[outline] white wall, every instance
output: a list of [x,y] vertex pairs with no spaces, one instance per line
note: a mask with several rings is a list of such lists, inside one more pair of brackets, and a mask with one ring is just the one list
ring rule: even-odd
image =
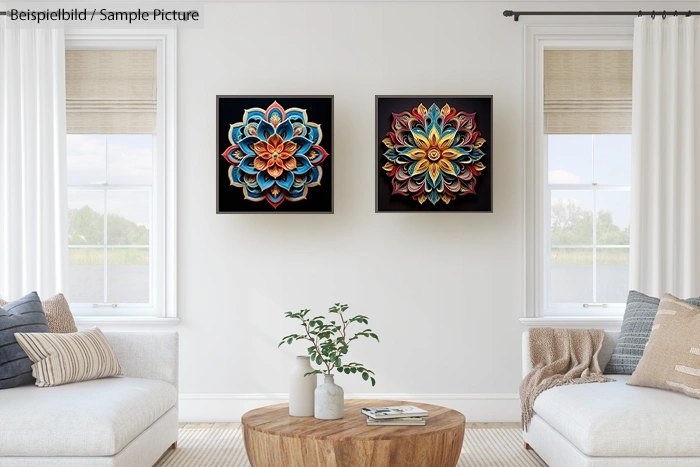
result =
[[[382,343],[363,342],[352,349],[352,356],[378,373],[375,389],[357,377],[340,376],[337,381],[349,393],[391,394],[450,405],[464,411],[469,420],[518,420],[517,391],[520,375],[520,332],[524,299],[523,110],[523,25],[501,16],[504,9],[646,8],[660,3],[492,3],[248,2],[242,3],[210,3],[200,7],[204,28],[180,30],[178,43],[179,123],[179,289],[182,414],[187,421],[237,420],[244,409],[285,397],[288,368],[296,353],[304,353],[305,346],[276,348],[280,337],[295,330],[295,322],[283,319],[284,311],[308,308],[320,313],[337,300],[351,305],[351,311],[368,315]],[[335,215],[215,215],[215,96],[219,94],[335,94]],[[492,94],[494,98],[493,156],[494,198],[493,214],[374,214],[374,98],[375,94]]]

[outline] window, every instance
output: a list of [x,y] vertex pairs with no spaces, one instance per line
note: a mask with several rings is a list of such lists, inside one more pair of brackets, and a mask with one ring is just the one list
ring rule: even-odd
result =
[[618,308],[625,302],[628,293],[631,156],[631,107],[632,55],[630,50],[544,50],[543,143],[543,162],[547,169],[544,215],[550,219],[545,234],[545,304],[550,314],[593,314],[592,309]]
[[526,27],[525,97],[526,107],[526,192],[526,306],[524,324],[586,326],[614,327],[622,315],[629,288],[631,153],[632,30],[628,27],[557,26],[535,25]]
[[153,147],[155,135],[69,134],[67,139],[68,189],[69,299],[73,304],[88,304],[96,308],[105,306],[114,308],[126,305],[152,307],[151,290],[153,272],[151,256],[151,234],[156,226],[153,217],[154,194],[153,187]]
[[175,231],[174,76],[175,69],[172,31],[139,31],[137,36],[133,32],[78,30],[67,33],[66,70],[68,224],[69,275],[67,295],[76,316],[175,318]]
[[628,294],[631,155],[631,135],[623,134],[583,135],[579,134],[569,135],[549,134],[546,141],[548,169],[547,197],[550,228],[547,233],[549,251],[547,269],[548,308],[582,314],[584,308],[606,308],[625,303]]

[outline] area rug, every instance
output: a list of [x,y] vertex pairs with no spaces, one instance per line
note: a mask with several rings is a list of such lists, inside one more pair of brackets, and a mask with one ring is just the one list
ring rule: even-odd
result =
[[[201,426],[191,425],[180,429],[178,448],[167,452],[163,458],[157,463],[155,467],[250,467],[245,451],[241,428],[236,424],[226,424],[218,425],[202,424]],[[477,429],[467,429],[461,455],[457,467],[538,467],[547,465],[532,451],[526,451],[523,446],[522,433],[519,429],[497,428],[481,428]]]

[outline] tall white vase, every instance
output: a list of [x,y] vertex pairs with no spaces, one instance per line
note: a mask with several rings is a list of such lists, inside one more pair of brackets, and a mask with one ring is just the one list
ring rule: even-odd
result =
[[289,412],[289,416],[306,417],[314,416],[314,394],[317,384],[317,379],[316,375],[303,376],[305,374],[313,371],[310,362],[310,356],[297,356],[295,365],[291,371],[290,380],[290,389]]
[[344,415],[344,390],[339,386],[335,384],[333,375],[324,374],[324,382],[315,389],[314,417],[318,419],[329,420],[341,419]]

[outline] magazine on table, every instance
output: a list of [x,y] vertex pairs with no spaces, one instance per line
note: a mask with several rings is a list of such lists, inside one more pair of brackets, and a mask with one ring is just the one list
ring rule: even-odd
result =
[[361,413],[375,420],[381,420],[403,418],[427,417],[429,412],[414,406],[392,406],[390,407],[378,407],[362,408]]
[[426,422],[424,418],[417,417],[411,418],[402,418],[388,419],[378,420],[368,417],[367,418],[367,425],[370,426],[425,426]]

